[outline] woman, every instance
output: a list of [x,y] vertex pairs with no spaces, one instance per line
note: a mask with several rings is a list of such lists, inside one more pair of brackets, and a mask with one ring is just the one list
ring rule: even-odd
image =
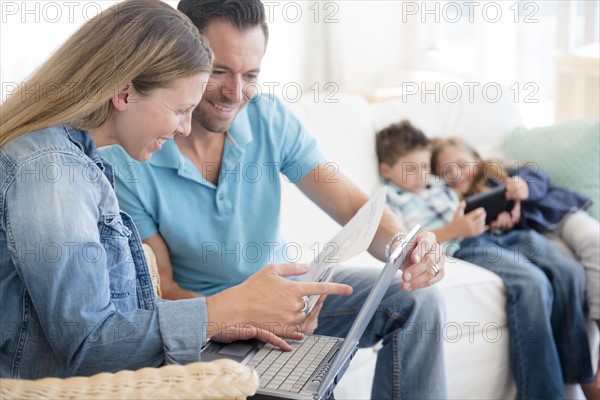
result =
[[120,212],[112,185],[114,176],[123,166],[113,168],[99,157],[97,147],[119,143],[136,160],[146,160],[174,135],[189,135],[192,111],[201,99],[211,69],[212,55],[207,43],[187,18],[159,0],[124,0],[88,22],[24,83],[25,88],[7,99],[0,109],[0,290],[2,334],[0,342],[0,377],[33,379],[48,376],[90,375],[99,372],[198,361],[201,347],[208,336],[224,340],[257,337],[289,351],[290,346],[280,338],[259,327],[270,323],[274,334],[297,339],[315,323],[318,308],[309,316],[298,311],[304,306],[303,296],[313,294],[349,294],[352,289],[345,285],[296,283],[282,277],[306,273],[306,265],[269,265],[242,284],[211,297],[171,302],[156,302],[137,231],[128,216]]

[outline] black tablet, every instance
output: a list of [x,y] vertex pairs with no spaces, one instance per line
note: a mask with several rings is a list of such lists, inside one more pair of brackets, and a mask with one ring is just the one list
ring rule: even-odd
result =
[[509,211],[514,207],[514,202],[506,200],[506,188],[504,185],[500,185],[492,188],[490,191],[476,194],[471,196],[466,199],[466,206],[464,213],[466,214],[482,206],[486,212],[486,219],[485,224],[488,225],[495,220],[502,211]]

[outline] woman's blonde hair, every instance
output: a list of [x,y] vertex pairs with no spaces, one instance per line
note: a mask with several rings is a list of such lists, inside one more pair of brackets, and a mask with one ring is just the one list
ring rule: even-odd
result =
[[213,56],[208,43],[186,16],[159,0],[125,0],[114,5],[90,20],[75,33],[10,96],[0,107],[0,146],[25,133],[58,124],[68,124],[83,130],[87,130],[99,127],[109,118],[112,110],[111,98],[120,89],[131,82],[138,93],[147,96],[153,89],[167,87],[177,79],[211,71]]
[[490,187],[486,184],[489,179],[495,179],[503,183],[508,176],[504,163],[498,160],[483,160],[477,151],[463,140],[457,137],[443,139],[437,138],[432,140],[432,149],[431,164],[432,172],[436,175],[441,176],[443,167],[439,162],[439,156],[443,150],[449,147],[456,147],[470,154],[478,164],[478,168],[468,192],[463,195],[467,197],[473,194],[489,191]]

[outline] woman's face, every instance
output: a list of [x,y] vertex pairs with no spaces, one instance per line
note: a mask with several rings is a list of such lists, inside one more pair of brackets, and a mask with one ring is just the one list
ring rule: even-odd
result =
[[451,187],[459,193],[464,195],[468,192],[473,182],[479,167],[479,161],[469,152],[457,146],[448,146],[440,152],[438,157],[439,167],[439,174],[448,184]]
[[128,89],[131,93],[120,94],[120,96],[127,96],[127,102],[119,98],[115,107],[118,111],[114,113],[113,124],[112,128],[115,142],[123,147],[130,156],[139,161],[148,160],[153,152],[159,151],[166,140],[173,139],[176,134],[184,136],[189,135],[191,128],[191,116],[192,112],[200,102],[209,77],[209,73],[202,73],[193,76],[176,80],[169,87],[154,89],[150,94],[143,96],[136,92],[133,88]]

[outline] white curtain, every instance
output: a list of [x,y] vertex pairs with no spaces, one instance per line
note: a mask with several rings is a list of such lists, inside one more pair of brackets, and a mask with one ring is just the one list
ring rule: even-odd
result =
[[[386,73],[396,70],[429,70],[454,74],[471,79],[493,79],[509,82],[532,75],[532,64],[536,67],[536,79],[556,51],[571,52],[585,44],[598,41],[598,1],[571,0],[557,1],[479,1],[471,2],[449,1],[405,1],[349,0],[333,2],[329,1],[279,2],[301,4],[304,10],[301,23],[288,23],[279,14],[279,30],[286,37],[295,34],[305,34],[305,41],[303,48],[289,48],[283,43],[276,53],[285,54],[283,62],[293,60],[303,66],[301,79],[308,81],[335,79],[344,87],[368,87],[381,80]],[[326,23],[323,17],[325,6],[335,18],[334,22]],[[313,19],[316,5],[321,8],[321,18],[316,24]]]
[[[552,98],[554,91],[553,58],[557,51],[571,52],[585,44],[599,41],[598,0],[525,1],[410,1],[358,0],[334,1],[264,1],[268,14],[271,36],[261,78],[263,90],[280,94],[284,87],[289,98],[299,89],[311,92],[326,90],[372,90],[378,87],[389,87],[408,80],[445,80],[455,77],[482,82],[494,81],[510,86],[517,82],[536,82],[540,97]],[[19,83],[59,45],[85,21],[118,1],[41,1],[31,2],[2,0],[1,4],[0,50],[2,99],[10,88]],[[494,21],[498,8],[502,17]],[[176,6],[177,0],[169,0],[169,4]]]

